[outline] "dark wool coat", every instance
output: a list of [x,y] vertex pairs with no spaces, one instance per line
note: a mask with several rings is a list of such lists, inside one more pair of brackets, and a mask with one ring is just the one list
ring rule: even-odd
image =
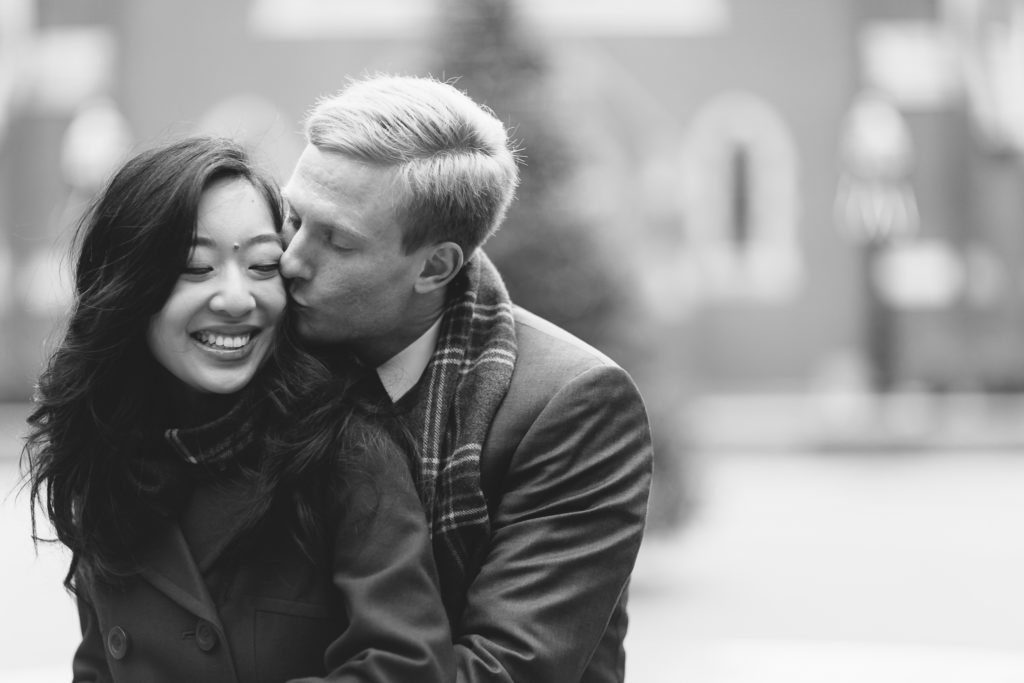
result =
[[200,486],[180,521],[166,523],[145,559],[141,576],[117,588],[79,580],[79,608],[83,639],[73,661],[74,682],[175,683],[256,683],[311,682],[448,683],[454,678],[451,636],[439,593],[424,516],[407,467],[398,453],[381,456],[360,486],[352,487],[342,508],[355,516],[331,520],[333,534],[323,551],[310,560],[285,535],[261,538],[260,560],[230,563],[222,551],[230,537],[207,528],[203,519],[232,504],[231,487]]
[[465,590],[465,609],[452,625],[456,653],[458,683],[617,683],[623,680],[626,623],[626,588],[643,535],[653,460],[652,442],[645,407],[636,386],[626,372],[601,353],[550,323],[516,306],[514,314],[518,356],[509,389],[492,422],[481,456],[481,484],[488,503],[491,529],[490,541],[478,549]]

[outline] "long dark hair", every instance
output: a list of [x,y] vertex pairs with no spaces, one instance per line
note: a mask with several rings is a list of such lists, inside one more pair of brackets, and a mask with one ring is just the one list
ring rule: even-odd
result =
[[[122,165],[79,224],[76,236],[75,298],[63,337],[40,376],[23,456],[31,496],[33,535],[38,542],[35,512],[39,506],[52,523],[58,540],[73,552],[65,584],[69,589],[80,563],[99,579],[115,581],[138,571],[140,550],[160,519],[173,513],[173,483],[182,478],[177,464],[158,444],[168,413],[162,378],[164,371],[151,355],[145,337],[149,319],[163,307],[187,261],[193,244],[200,199],[205,189],[221,178],[245,178],[266,200],[278,229],[282,223],[282,206],[276,183],[254,165],[243,148],[228,139],[193,137],[141,153]],[[261,410],[277,415],[264,424],[286,425],[285,412],[317,395],[321,405],[310,417],[320,426],[348,422],[343,415],[329,423],[323,397],[329,392],[343,401],[345,387],[324,389],[325,368],[298,347],[286,325],[281,325],[260,378]],[[302,527],[315,534],[318,524],[307,500],[297,493],[304,478],[332,454],[329,445],[341,436],[340,430],[304,429],[294,425],[269,440],[277,460],[263,465],[256,490],[262,501],[252,507],[244,525],[254,527],[271,506],[279,481],[292,482],[291,505]],[[355,428],[360,439],[371,431]]]

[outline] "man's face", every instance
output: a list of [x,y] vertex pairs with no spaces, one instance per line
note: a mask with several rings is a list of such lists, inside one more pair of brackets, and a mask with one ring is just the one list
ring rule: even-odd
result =
[[307,341],[320,344],[345,343],[367,360],[383,361],[410,341],[401,337],[413,314],[414,284],[423,267],[423,249],[406,254],[402,246],[402,230],[396,210],[400,189],[390,168],[363,163],[308,144],[283,190],[289,207],[284,233],[288,246],[281,260],[281,272],[288,281],[299,333]]

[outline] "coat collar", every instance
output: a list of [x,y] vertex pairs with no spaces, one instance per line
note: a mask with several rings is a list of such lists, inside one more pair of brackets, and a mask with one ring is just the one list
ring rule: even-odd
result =
[[243,396],[233,408],[223,415],[209,422],[197,426],[185,428],[172,428],[165,430],[164,436],[174,452],[190,464],[218,468],[223,467],[254,442],[255,430],[254,402]]
[[178,524],[167,520],[158,531],[150,550],[143,562],[141,571],[143,578],[181,607],[214,624],[223,631],[216,608],[199,568],[194,560]]
[[[211,565],[232,539],[229,535],[204,560],[203,567],[199,567],[177,522],[168,518],[159,526],[149,550],[143,559],[141,574],[144,579],[180,606],[223,630],[216,608],[203,576],[203,568]],[[196,427],[167,429],[163,435],[173,451],[192,467],[208,472],[223,468],[255,441],[255,413],[251,400],[242,397],[238,404],[221,417]]]

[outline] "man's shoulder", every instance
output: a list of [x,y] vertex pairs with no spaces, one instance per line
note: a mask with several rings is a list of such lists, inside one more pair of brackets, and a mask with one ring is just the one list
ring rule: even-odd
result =
[[519,307],[514,307],[514,316],[518,350],[511,383],[504,399],[493,421],[485,444],[482,458],[485,489],[492,493],[504,487],[503,479],[509,460],[527,434],[546,411],[549,416],[548,430],[557,422],[555,430],[565,437],[580,427],[576,424],[581,415],[593,412],[626,411],[632,414],[642,410],[642,402],[632,380],[624,370],[602,352],[556,325]]
[[599,350],[560,327],[529,311],[518,306],[513,306],[516,334],[517,352],[516,370],[552,374],[558,377],[573,376],[595,367],[618,367],[616,363]]
[[605,354],[562,328],[520,307],[514,307],[517,350],[515,365],[505,407],[528,407],[527,412],[541,408],[557,394],[569,387],[595,386],[608,387],[633,386],[633,381],[623,369]]

